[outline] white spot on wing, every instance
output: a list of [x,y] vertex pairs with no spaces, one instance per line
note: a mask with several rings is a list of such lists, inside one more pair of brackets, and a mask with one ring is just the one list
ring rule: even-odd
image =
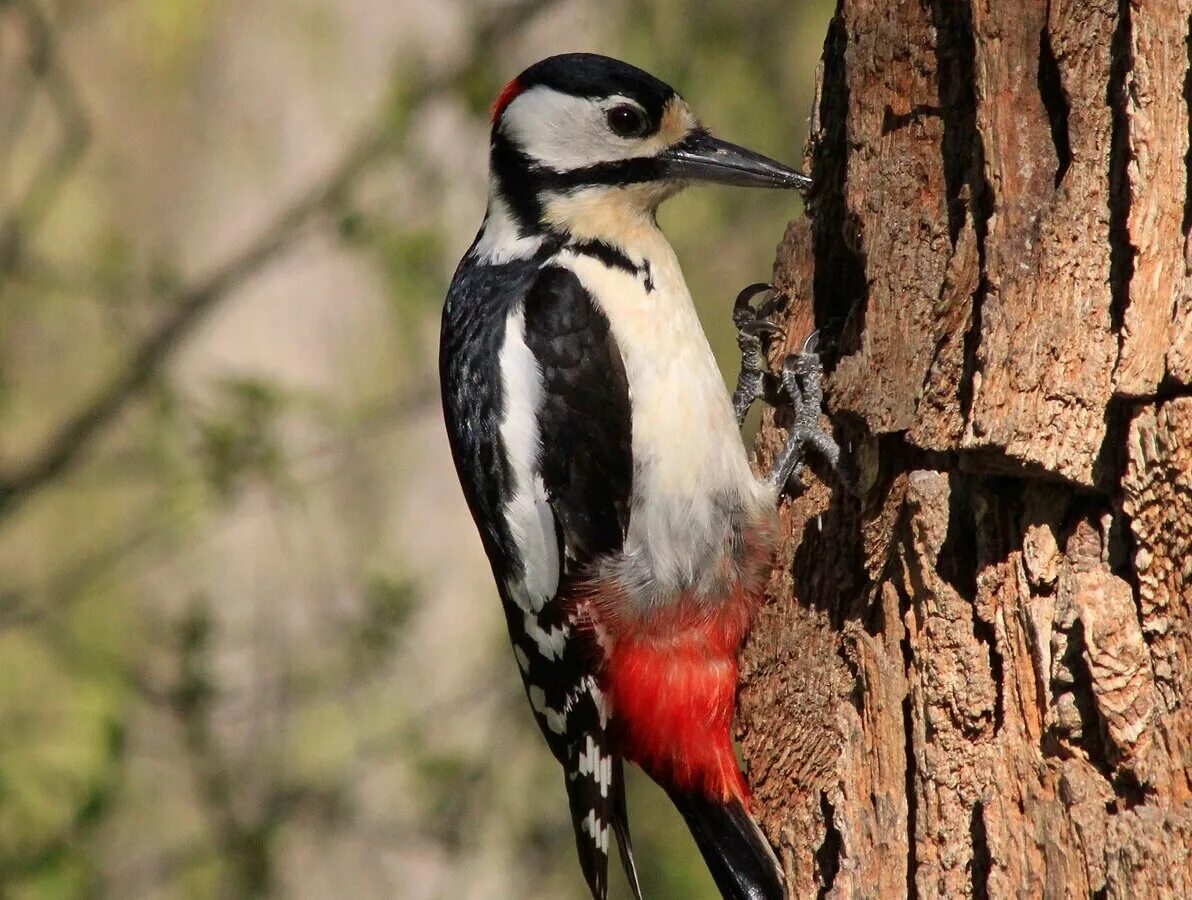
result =
[[528,636],[534,641],[540,654],[549,660],[561,659],[569,634],[569,630],[566,626],[543,629],[532,614],[526,613],[524,619],[524,626]]
[[547,707],[545,714],[546,723],[549,729],[554,733],[560,735],[564,734],[566,730],[566,719],[565,715]]
[[528,672],[530,667],[530,662],[528,657],[524,651],[519,646],[515,645],[514,648],[514,654],[520,669],[524,672]]
[[554,733],[562,735],[566,730],[566,718],[565,714],[553,709],[547,705],[544,691],[539,686],[530,686],[528,692],[529,698],[533,709],[545,718],[548,728]]
[[595,679],[588,677],[586,686],[588,692],[592,698],[598,713],[601,728],[607,728],[609,717],[609,713],[607,701],[603,693],[596,683]]

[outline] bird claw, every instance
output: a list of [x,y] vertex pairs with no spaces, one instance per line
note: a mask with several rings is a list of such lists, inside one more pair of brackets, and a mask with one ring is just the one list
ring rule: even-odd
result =
[[822,406],[822,365],[818,352],[821,341],[819,330],[814,331],[804,339],[800,351],[785,356],[780,373],[770,373],[765,350],[768,343],[779,337],[786,340],[785,330],[765,317],[772,312],[764,301],[756,307],[751,302],[754,298],[774,289],[769,284],[755,283],[742,290],[734,301],[733,316],[742,363],[732,400],[738,423],[742,424],[754,401],[763,397],[775,404],[784,393],[792,405],[793,419],[785,446],[775,462],[769,481],[780,491],[789,486],[798,491],[804,487],[801,476],[804,460],[804,448],[809,446],[830,465],[847,487],[852,485],[841,464],[841,450],[832,437],[819,426],[819,418]]
[[851,479],[842,464],[840,447],[831,435],[821,428],[819,421],[823,401],[822,384],[822,362],[815,350],[818,345],[818,332],[814,332],[805,340],[802,351],[785,356],[780,379],[783,393],[790,399],[793,415],[785,446],[778,456],[770,475],[770,483],[780,492],[789,486],[797,490],[804,488],[801,475],[804,464],[804,449],[809,446],[830,466],[844,485],[851,489]]
[[745,335],[751,337],[762,337],[763,335],[771,338],[780,336],[784,337],[786,333],[783,328],[767,320],[761,319],[756,319],[745,323],[738,328],[739,334]]
[[773,289],[769,283],[760,282],[749,285],[740,292],[734,302],[732,317],[735,325],[740,330],[750,323],[758,320],[758,312],[751,304],[752,299],[757,296]]
[[734,303],[732,318],[737,330],[737,342],[741,357],[741,366],[732,400],[738,423],[742,425],[752,403],[765,395],[767,375],[771,378],[765,353],[767,345],[777,338],[785,338],[785,330],[766,318],[765,302],[755,308],[751,302],[756,296],[772,291],[772,286],[766,283],[755,283],[741,290]]

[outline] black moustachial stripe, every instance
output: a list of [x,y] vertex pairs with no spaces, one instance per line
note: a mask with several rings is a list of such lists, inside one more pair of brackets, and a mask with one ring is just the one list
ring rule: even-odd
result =
[[593,240],[574,241],[566,245],[572,252],[597,259],[609,268],[616,268],[641,279],[646,293],[652,293],[655,287],[650,264],[647,259],[640,265],[636,264],[621,250],[607,241]]
[[665,162],[653,157],[643,157],[599,163],[562,172],[540,165],[518,148],[501,131],[494,131],[490,145],[490,167],[501,193],[516,221],[522,237],[544,231],[542,194],[567,193],[587,187],[620,186],[661,181],[665,176]]
[[604,241],[592,239],[588,240],[574,241],[567,245],[568,249],[576,253],[593,257],[599,260],[605,265],[611,268],[618,268],[630,274],[635,275],[639,274],[641,270],[629,257],[616,247]]

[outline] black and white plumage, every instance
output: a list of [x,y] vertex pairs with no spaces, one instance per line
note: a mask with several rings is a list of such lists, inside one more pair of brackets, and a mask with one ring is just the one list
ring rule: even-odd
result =
[[[608,848],[615,836],[634,894],[641,897],[629,842],[622,759],[631,758],[668,789],[687,815],[723,892],[733,898],[784,897],[773,854],[745,810],[747,790],[732,756],[728,725],[735,687],[735,653],[763,583],[777,491],[751,473],[733,409],[675,258],[653,217],[658,205],[692,179],[775,187],[806,187],[805,175],[710,136],[671,88],[640,70],[601,56],[573,54],[544,60],[512,81],[494,106],[488,210],[478,236],[459,265],[444,307],[440,360],[443,400],[453,458],[497,581],[519,670],[537,722],[564,773],[581,865],[594,898],[606,897]],[[728,849],[718,850],[716,822],[728,826]],[[685,653],[695,660],[691,673],[676,667]],[[666,731],[650,733],[655,709]],[[710,702],[717,715],[688,714]],[[667,689],[677,676],[690,687]]]

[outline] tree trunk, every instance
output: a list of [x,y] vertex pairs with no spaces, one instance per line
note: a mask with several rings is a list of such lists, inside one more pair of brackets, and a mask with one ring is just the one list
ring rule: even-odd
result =
[[[1189,273],[1189,22],[1192,0],[841,0],[825,45],[809,154],[817,184],[808,219],[792,223],[779,252],[774,283],[789,300],[788,347],[810,330],[810,309],[828,347],[827,410],[859,480],[855,497],[825,475],[783,506],[784,541],[768,604],[743,657],[740,735],[760,815],[783,860],[794,897],[1192,897],[1192,277]],[[785,434],[768,416],[758,443],[764,462]]]

